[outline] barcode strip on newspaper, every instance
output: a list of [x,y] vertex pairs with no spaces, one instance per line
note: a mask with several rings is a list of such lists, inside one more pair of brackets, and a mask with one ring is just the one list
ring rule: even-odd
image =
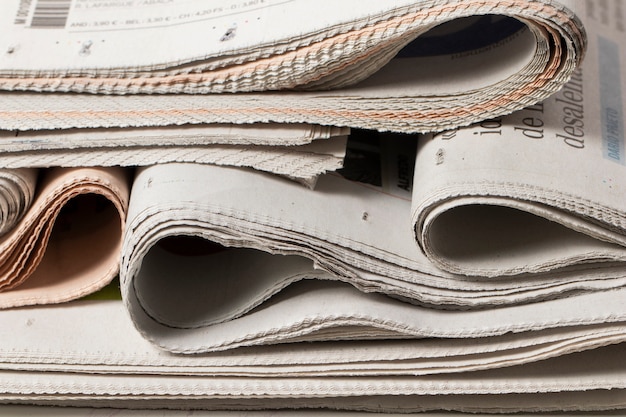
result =
[[61,28],[65,27],[67,20],[71,4],[71,0],[38,0],[34,9],[30,27],[35,28],[39,27],[48,28],[52,28],[56,27]]
[[24,25],[26,22],[30,8],[31,0],[20,0],[20,1],[17,13],[14,22],[15,25]]

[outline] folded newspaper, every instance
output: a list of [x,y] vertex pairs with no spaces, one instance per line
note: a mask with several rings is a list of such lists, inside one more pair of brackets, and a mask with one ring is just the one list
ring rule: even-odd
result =
[[[323,342],[244,348],[226,352],[192,355],[173,355],[158,349],[140,337],[131,324],[120,300],[76,301],[64,305],[3,311],[0,318],[0,403],[149,409],[222,410],[313,409],[370,411],[392,413],[443,410],[485,413],[591,411],[626,407],[625,322],[601,323],[597,325],[564,327],[560,329],[507,334],[497,337],[479,339],[447,338],[406,340]],[[526,306],[527,320],[521,314],[509,322],[515,324],[532,319],[573,321],[589,314],[619,308],[625,290],[612,293],[587,295]],[[432,314],[434,326],[462,327],[456,318],[473,327],[486,317],[486,327],[498,321],[507,322],[505,309],[501,315],[486,311],[471,320],[460,312],[447,317],[444,312],[417,311],[415,317]],[[59,413],[65,415],[72,410],[62,409]]]
[[2,175],[20,172],[19,191],[13,198],[23,194],[19,212],[14,212],[14,219],[7,218],[4,228],[11,219],[14,223],[0,239],[0,309],[27,305],[57,303],[75,299],[98,290],[108,284],[118,274],[120,253],[129,195],[129,172],[118,168],[87,168],[65,169],[40,170],[38,181],[37,170],[3,171]]
[[[308,339],[382,338],[434,336],[415,323],[410,303],[444,309],[487,309],[496,306],[510,306],[597,292],[601,294],[626,286],[626,226],[623,132],[625,115],[621,100],[625,80],[620,77],[619,61],[626,55],[618,33],[609,27],[594,31],[585,63],[563,90],[543,102],[516,113],[465,128],[441,133],[417,142],[413,136],[372,133],[356,142],[353,134],[343,170],[320,177],[314,191],[267,174],[235,168],[181,164],[147,167],[138,172],[133,185],[120,273],[123,297],[139,329],[150,339],[173,351],[195,351],[228,349],[236,346]],[[346,292],[344,303],[330,295],[334,280],[348,283],[362,292],[386,294],[379,299]],[[474,335],[494,335],[482,325]],[[512,330],[503,325],[495,326],[502,333]],[[321,288],[319,297],[307,287]],[[529,327],[540,325],[526,316]],[[602,315],[582,321],[591,324]],[[568,321],[554,320],[551,327]],[[313,279],[322,284],[304,282]]]
[[[134,181],[122,251],[121,286],[123,301],[74,301],[60,306],[3,310],[0,316],[0,399],[1,403],[166,409],[256,410],[296,408],[390,412],[445,410],[472,412],[564,412],[626,409],[625,333],[623,244],[623,162],[623,82],[619,65],[623,60],[620,3],[586,2],[587,18],[616,22],[592,34],[585,64],[558,96],[518,113],[435,135],[419,144],[405,136],[366,137],[350,144],[344,169],[320,177],[314,191],[275,176],[244,169],[188,164],[168,164],[140,169]],[[523,227],[545,230],[521,242],[513,227],[523,220]],[[475,246],[462,247],[451,232],[476,234]],[[545,258],[521,251],[531,245],[545,245]],[[508,209],[522,217],[509,226],[499,214]],[[495,249],[483,244],[493,233],[505,237]],[[490,232],[458,220],[457,210],[478,225],[492,226]],[[485,257],[470,264],[464,254]],[[486,181],[479,164],[492,174]],[[514,182],[506,175],[517,170]]]
[[[150,126],[207,122],[211,123],[298,122],[411,132],[438,131],[512,112],[545,99],[564,85],[583,58],[587,40],[584,27],[574,12],[575,2],[532,1],[450,0],[339,1],[273,0],[248,2],[225,0],[208,5],[202,0],[158,2],[104,2],[96,0],[9,0],[0,5],[0,90],[0,129],[13,130],[123,126]],[[63,92],[84,92],[101,94],[59,94]],[[32,92],[52,92],[46,96]]]
[[69,129],[57,130],[15,131],[0,131],[0,167],[7,168],[108,166],[144,166],[170,162],[189,162],[248,167],[288,177],[313,187],[318,175],[341,168],[343,161],[348,128],[302,124],[291,124],[259,123],[246,125],[222,124],[132,128]]

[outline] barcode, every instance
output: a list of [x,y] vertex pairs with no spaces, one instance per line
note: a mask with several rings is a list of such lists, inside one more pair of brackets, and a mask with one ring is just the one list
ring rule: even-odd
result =
[[30,27],[35,28],[39,27],[48,28],[56,27],[61,28],[65,27],[67,20],[71,4],[71,0],[38,0],[34,9]]
[[20,0],[20,1],[17,13],[14,22],[15,25],[24,25],[26,22],[30,8],[31,0]]

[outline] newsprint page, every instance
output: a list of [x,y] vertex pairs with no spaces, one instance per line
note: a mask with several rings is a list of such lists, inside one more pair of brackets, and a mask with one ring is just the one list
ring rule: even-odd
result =
[[[251,123],[256,122],[305,123],[408,132],[438,131],[505,114],[547,98],[565,82],[583,58],[587,40],[582,23],[570,8],[551,1],[439,0],[435,1],[389,0],[383,3],[375,0],[345,1],[268,0],[260,1],[225,0],[208,7],[202,0],[155,1],[51,0],[6,0],[0,6],[0,89],[0,103],[5,112],[0,112],[0,128],[10,130],[56,129],[70,127],[156,126],[205,123]],[[70,92],[91,94],[57,94]]]
[[[195,0],[31,1],[3,3],[1,21],[12,42],[0,60],[0,123],[6,134],[5,152],[24,152],[34,160],[40,142],[46,158],[73,142],[86,162],[92,150],[161,146],[237,146],[232,162],[182,160],[97,166],[48,167],[16,164],[0,175],[6,222],[0,244],[3,259],[0,304],[0,412],[18,415],[173,416],[236,415],[382,415],[416,413],[423,415],[619,415],[626,410],[626,104],[626,4],[621,1],[394,1],[390,7],[371,0],[350,8],[284,0],[225,1],[201,10],[216,19],[208,26]],[[514,30],[491,47],[436,57],[442,79],[416,65],[423,56],[398,57],[410,41],[451,29],[442,22],[486,15],[490,24],[515,20]],[[56,56],[51,49],[37,61],[26,38],[47,37],[27,25],[75,27]],[[129,42],[119,55],[107,43],[131,33],[146,44],[155,27],[176,39],[155,56]],[[259,89],[277,61],[288,64],[276,77],[294,89]],[[304,16],[254,37],[273,13]],[[137,4],[160,13],[111,13]],[[185,41],[200,31],[207,43]],[[294,161],[313,168],[299,176]],[[478,117],[466,110],[486,102]],[[245,15],[250,26],[230,22]],[[51,21],[45,10],[68,19]],[[71,37],[93,34],[92,43]],[[516,102],[527,91],[532,102]],[[260,66],[259,78],[246,76]]]

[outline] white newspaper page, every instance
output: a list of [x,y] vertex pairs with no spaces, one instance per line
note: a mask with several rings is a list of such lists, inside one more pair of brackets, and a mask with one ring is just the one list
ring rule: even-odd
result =
[[[345,167],[338,173],[321,176],[314,191],[280,178],[249,170],[192,164],[168,164],[140,169],[133,186],[120,273],[125,302],[143,334],[174,351],[224,350],[247,344],[277,343],[283,341],[355,338],[359,337],[378,338],[448,336],[461,333],[428,333],[444,324],[423,326],[413,321],[417,306],[381,294],[388,294],[415,303],[445,309],[471,308],[526,303],[590,292],[607,299],[607,290],[624,286],[623,266],[577,268],[554,274],[515,276],[488,280],[444,273],[422,255],[413,237],[410,219],[411,164],[414,157],[415,138],[386,136],[379,141],[366,137],[359,143],[350,145]],[[527,310],[523,315],[528,330],[540,328],[544,319],[531,319]],[[480,337],[494,334],[468,328],[467,337]],[[541,311],[538,303],[524,305],[531,311]],[[504,322],[493,328],[511,330]],[[420,320],[427,316],[421,311],[414,318]],[[494,315],[490,310],[476,310],[487,315]]]
[[408,0],[395,0],[382,4],[374,0],[312,3],[300,0],[268,0],[258,1],[220,0],[208,5],[203,0],[144,1],[138,0],[117,1],[87,0],[8,0],[2,3],[1,21],[3,46],[10,48],[2,60],[2,72],[44,73],[52,70],[60,73],[121,74],[177,67],[179,72],[185,72],[184,64],[205,60],[210,68],[212,59],[245,54],[253,50],[260,50],[267,54],[280,52],[362,26],[368,18],[381,19],[384,14],[415,2]]
[[[270,378],[287,377],[405,376],[450,374],[516,366],[567,354],[622,342],[626,336],[624,322],[609,322],[596,324],[565,326],[480,338],[418,338],[403,340],[366,340],[289,343],[235,349],[223,352],[199,353],[192,355],[176,355],[159,348],[141,336],[128,318],[127,312],[119,297],[119,284],[114,282],[115,288],[108,288],[85,299],[56,306],[42,306],[35,309],[15,309],[3,311],[0,315],[1,330],[0,347],[0,369],[17,371],[128,374],[135,373],[171,375],[181,374],[199,376],[261,376]],[[560,302],[550,303],[564,316],[567,310],[559,307]],[[523,317],[521,312],[509,325],[514,326]],[[31,322],[27,332],[22,331],[25,322]],[[73,323],[73,327],[59,326],[59,323]],[[581,305],[591,305],[583,297]],[[17,338],[10,335],[21,334]]]
[[[623,395],[625,374],[623,363],[624,343],[518,365],[472,372],[427,373],[412,375],[394,366],[408,363],[419,354],[398,342],[388,341],[369,346],[357,343],[303,344],[265,349],[240,350],[222,354],[177,356],[155,349],[137,335],[118,300],[80,301],[55,308],[19,309],[3,312],[0,345],[0,379],[3,387],[0,403],[42,404],[72,406],[110,406],[130,408],[143,408],[264,409],[319,408],[399,412],[431,410],[490,411],[514,411],[599,410],[625,407]],[[438,354],[453,354],[455,349],[444,341]],[[361,369],[368,363],[381,373],[367,374]],[[419,349],[423,340],[410,342],[421,352],[428,355],[428,349]],[[21,335],[20,340],[13,344],[15,332]],[[521,344],[510,338],[511,347]],[[59,328],[59,323],[73,323]],[[308,372],[317,369],[317,374]]]
[[341,168],[345,152],[348,128],[302,124],[266,124],[235,125],[229,124],[171,126],[151,128],[114,128],[12,131],[0,132],[0,168],[26,168],[108,166],[144,166],[172,162],[187,162],[248,167],[288,177],[312,187],[320,174]]
[[[618,311],[624,295],[623,290],[610,293],[600,292],[537,303],[481,310],[446,310],[421,307],[379,294],[366,294],[347,284],[330,281],[322,275],[299,269],[300,277],[292,273],[291,278],[296,280],[269,298],[260,300],[256,309],[244,310],[240,307],[253,296],[248,289],[248,276],[232,276],[222,270],[228,267],[238,269],[231,263],[220,269],[218,265],[230,261],[223,256],[209,256],[188,260],[183,257],[168,256],[161,249],[144,258],[136,277],[127,278],[122,274],[122,287],[125,303],[135,324],[144,337],[163,349],[180,353],[195,353],[228,350],[241,347],[303,341],[440,338],[469,338],[474,340],[459,344],[471,350],[472,344],[482,344],[488,338],[514,332],[517,338],[533,337],[532,331],[579,327],[582,333],[586,326],[623,322],[625,317]],[[261,269],[256,277],[265,281],[289,270],[285,265],[270,272]],[[210,294],[234,287],[240,289],[231,299],[220,301]],[[239,250],[239,262],[255,261],[246,252]],[[178,280],[173,271],[174,267],[186,272],[185,280]],[[168,262],[160,262],[156,255],[163,255]],[[255,300],[264,295],[260,291],[254,294]],[[589,345],[582,340],[576,349]],[[618,329],[617,341],[623,337]],[[260,269],[257,262],[250,266]],[[278,261],[271,266],[282,266]]]
[[[5,4],[6,53],[0,56],[0,66],[7,75],[0,82],[5,90],[123,94],[106,98],[99,95],[75,95],[1,94],[2,129],[52,129],[62,127],[143,126],[198,123],[304,122],[385,130],[420,132],[446,129],[514,111],[544,99],[565,83],[584,55],[586,40],[584,28],[571,10],[549,1],[497,3],[483,0],[418,2],[398,0],[392,4],[375,2],[333,2],[323,6],[299,0],[245,4],[250,14],[219,16],[228,21],[247,18],[251,26],[230,31],[227,50],[220,64],[212,54],[190,53],[201,63],[194,66],[185,62],[186,49],[211,44],[203,35],[191,36],[185,30],[211,30],[208,22],[140,27],[131,30],[96,29],[87,22],[88,32],[67,32],[66,23],[71,25],[71,16],[92,13],[81,5],[96,3],[105,17],[113,3],[92,0],[70,3],[60,13],[68,16],[59,28],[32,28],[32,15],[43,1],[32,1],[16,29],[13,17],[20,9],[17,0]],[[156,55],[171,53],[170,49],[184,57],[174,62],[170,72],[140,73],[142,64],[131,59],[126,69],[110,68],[99,75],[96,61],[114,51],[116,60],[150,55],[152,60],[167,59]],[[158,9],[179,10],[196,7],[200,2],[182,2],[165,6],[153,3],[136,9],[147,17]],[[56,67],[28,70],[31,62],[51,63],[38,57],[49,55],[61,61]],[[147,48],[163,35],[175,45],[182,38],[186,46]],[[272,26],[251,51],[248,43],[265,24]],[[138,96],[133,93],[186,93],[181,95]],[[127,55],[120,51],[140,45],[140,53]],[[293,24],[302,20],[293,16],[308,16],[306,25]],[[149,38],[137,43],[127,38],[135,36]],[[273,42],[284,37],[295,40],[285,43]],[[245,92],[249,94],[209,94],[222,92]],[[28,39],[47,36],[41,43]],[[37,50],[51,41],[54,47]],[[26,112],[29,117],[15,117]],[[166,36],[173,29],[175,36]],[[137,2],[122,3],[124,7]]]
[[[229,294],[224,305],[222,295],[212,303],[211,323],[229,320],[249,311],[294,282],[310,277],[347,281],[363,291],[390,294],[418,303],[438,306],[442,308],[474,307],[513,304],[622,287],[625,283],[622,265],[608,264],[601,268],[583,266],[549,274],[502,277],[494,281],[452,274],[437,267],[421,253],[414,239],[410,217],[411,173],[413,169],[415,138],[384,136],[349,146],[347,162],[339,173],[320,176],[314,191],[284,179],[248,170],[193,164],[167,164],[141,169],[135,180],[129,214],[130,229],[126,235],[122,261],[122,279],[127,284],[138,278],[133,287],[146,289],[145,295],[157,290],[156,297],[161,301],[160,288],[171,283],[167,276],[176,272],[169,270],[167,247],[182,245],[199,246],[200,253],[215,253],[214,257],[196,259],[201,274],[215,267],[210,274],[233,276],[238,285],[228,286],[228,279],[220,291],[210,290],[211,294]],[[202,238],[176,242],[178,236]],[[172,308],[181,310],[180,303],[173,301]],[[249,259],[246,263],[236,262],[237,257]],[[163,248],[158,242],[173,240]],[[214,258],[224,258],[223,262],[211,263]],[[214,243],[203,246],[204,239]],[[245,265],[259,265],[251,269]]]
[[576,71],[568,84],[548,100],[505,117],[486,120],[467,128],[442,132],[422,141],[417,158],[413,199],[413,216],[417,241],[432,262],[447,271],[469,275],[497,276],[565,270],[580,265],[595,264],[597,268],[624,264],[626,257],[626,211],[624,207],[626,192],[626,156],[624,134],[626,79],[624,73],[626,54],[621,6],[619,2],[599,3],[587,2],[585,21],[589,36],[589,49],[582,67]]
[[255,123],[257,124],[213,124],[209,125],[197,124],[154,127],[115,127],[84,129],[77,128],[49,130],[0,131],[0,153],[61,149],[82,149],[111,147],[189,145],[206,145],[210,144],[237,145],[290,146],[309,144],[315,140],[349,135],[349,129],[330,126],[299,124]]

